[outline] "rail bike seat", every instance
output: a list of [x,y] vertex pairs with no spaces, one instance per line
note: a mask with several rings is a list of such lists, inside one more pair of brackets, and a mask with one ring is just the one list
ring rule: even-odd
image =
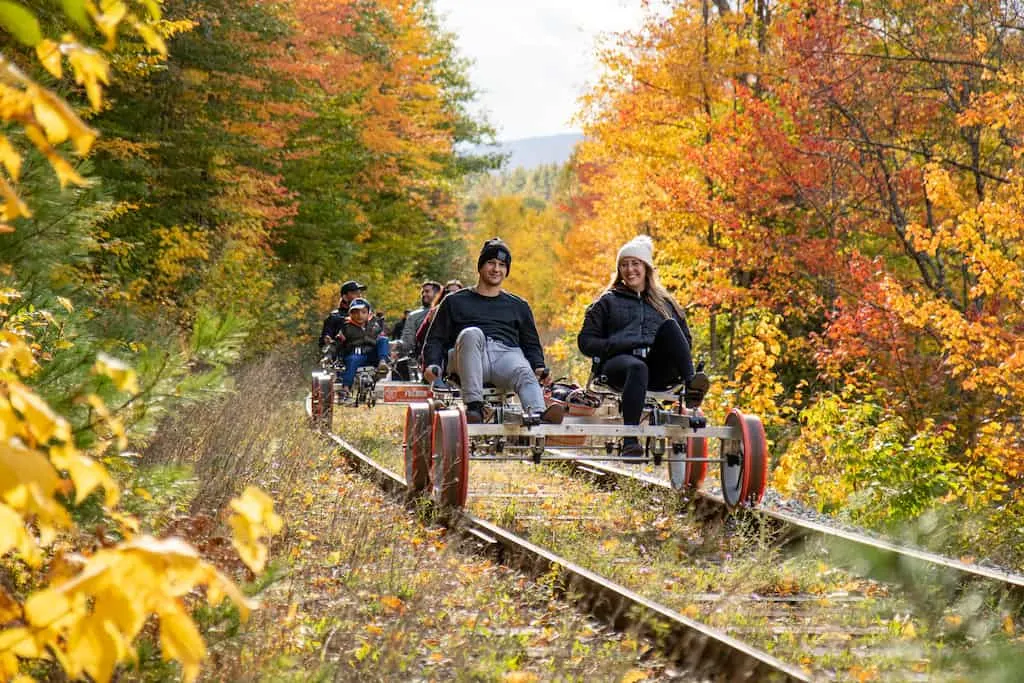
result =
[[[664,389],[646,391],[644,402],[645,409],[651,411],[651,420],[675,419],[669,415],[684,416],[688,425],[695,428],[706,426],[706,419],[698,408],[700,399],[694,404],[689,403],[686,382],[678,382]],[[622,388],[611,384],[606,376],[600,372],[600,359],[594,357],[591,374],[586,385],[586,391],[607,398],[611,398],[617,401],[621,400]],[[697,371],[703,373],[703,363],[701,363]],[[703,392],[699,397],[703,399]]]
[[[656,405],[661,406],[675,404],[692,408],[699,407],[707,388],[707,377],[704,373],[704,364],[702,360],[697,366],[695,378],[699,377],[703,379],[704,385],[701,389],[693,390],[689,388],[685,382],[678,381],[663,389],[647,389],[645,397],[645,405]],[[601,359],[596,357],[592,359],[591,373],[586,386],[587,391],[612,397],[620,399],[624,388],[613,385],[601,371]]]
[[[685,384],[679,383],[662,390],[647,390],[645,396],[645,403],[660,405],[678,403],[685,392]],[[613,398],[617,400],[621,398],[623,389],[611,384],[606,376],[602,374],[592,373],[586,385],[586,390],[591,393]]]
[[[496,385],[490,382],[483,382],[483,402],[487,404],[493,404],[497,405],[506,404],[515,396],[514,392],[507,390],[503,390]],[[445,381],[454,388],[461,391],[461,380],[457,373],[445,374]]]

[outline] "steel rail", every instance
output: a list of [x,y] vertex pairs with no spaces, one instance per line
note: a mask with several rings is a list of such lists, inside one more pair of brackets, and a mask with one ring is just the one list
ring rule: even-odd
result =
[[[1000,569],[972,564],[925,550],[908,546],[854,531],[841,529],[776,510],[760,507],[743,512],[768,521],[792,540],[816,537],[851,545],[859,552],[867,551],[875,554],[886,560],[885,565],[890,566],[907,559],[953,572],[960,580],[994,582],[1004,588],[1017,599],[1024,600],[1024,575],[1013,573]],[[674,490],[670,482],[666,480],[612,466],[585,457],[573,463],[574,467],[592,476],[606,476],[631,479],[652,487]],[[704,502],[725,511],[725,501],[719,496],[706,491],[697,491],[698,495]]]
[[[488,551],[497,551],[502,562],[535,576],[557,571],[562,578],[564,595],[586,609],[597,618],[620,631],[635,628],[642,635],[654,641],[668,658],[696,674],[729,681],[811,681],[810,676],[799,668],[782,661],[723,632],[700,623],[632,591],[478,517],[466,512],[450,511],[451,529],[483,542]],[[365,474],[390,494],[409,500],[408,488],[402,476],[382,466],[337,435],[329,432],[324,432],[329,439],[347,452],[350,458],[358,463]]]

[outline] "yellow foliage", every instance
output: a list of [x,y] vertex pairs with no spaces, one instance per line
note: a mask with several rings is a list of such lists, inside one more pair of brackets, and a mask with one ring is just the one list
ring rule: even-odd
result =
[[502,678],[502,683],[535,683],[540,680],[536,673],[521,671],[511,671],[504,674]]
[[137,376],[134,370],[121,361],[106,354],[100,353],[93,367],[93,374],[102,375],[110,378],[118,390],[135,393],[139,391]]
[[214,567],[202,560],[192,547],[177,539],[158,539],[143,536],[100,551],[88,559],[82,571],[72,579],[30,595],[25,605],[25,614],[31,636],[40,650],[51,648],[71,676],[77,677],[85,673],[97,680],[109,680],[116,664],[132,656],[131,644],[151,613],[160,616],[160,638],[165,658],[178,660],[183,666],[186,680],[195,680],[199,663],[205,655],[205,648],[193,622],[179,601],[199,585],[206,586],[207,599],[216,605],[225,597],[230,597],[244,613],[252,606],[236,587]]
[[229,520],[234,532],[233,545],[241,558],[253,572],[258,573],[264,568],[267,556],[267,547],[260,541],[264,537],[275,534],[281,530],[283,521],[273,510],[273,500],[260,490],[250,486],[246,488],[241,497],[231,500],[230,507],[235,511]]
[[755,319],[754,328],[751,333],[739,339],[735,374],[735,378],[730,384],[737,394],[742,397],[741,403],[745,409],[761,417],[766,422],[779,419],[780,409],[778,398],[784,390],[774,369],[782,354],[786,335],[778,328],[781,321],[767,315],[762,315]]
[[178,282],[192,271],[194,261],[207,259],[209,255],[209,237],[200,229],[177,226],[166,228],[157,228],[153,232],[160,240],[160,251],[157,263],[157,276],[155,285],[159,291],[173,289]]
[[[0,631],[0,679],[18,681],[20,659],[53,658],[69,677],[108,681],[118,665],[135,657],[133,642],[153,614],[159,618],[159,636],[164,658],[179,661],[186,681],[196,680],[207,649],[185,606],[184,597],[205,586],[206,600],[215,606],[229,597],[246,617],[252,605],[232,582],[182,540],[137,536],[138,521],[114,509],[120,494],[119,486],[100,462],[75,448],[70,425],[18,379],[37,368],[25,336],[28,332],[16,328],[0,331],[0,555],[12,553],[33,568],[42,565],[42,547],[53,546],[60,533],[72,530],[74,523],[59,499],[73,492],[77,503],[102,486],[108,518],[118,523],[127,540],[86,557],[66,556],[64,549],[57,553],[44,586],[29,595],[23,606],[0,589],[0,625],[20,618],[24,624]],[[242,522],[235,525],[250,565],[258,570],[267,558],[261,539],[280,530],[282,523],[268,496],[251,487],[231,505]],[[110,377],[121,390],[138,392],[136,373],[114,358],[101,355],[92,371]],[[123,429],[98,396],[84,398],[118,437],[123,438]],[[8,300],[17,299],[16,291],[1,294]]]
[[30,348],[23,341],[21,337],[9,331],[0,330],[0,371],[7,372],[14,369],[20,376],[24,377],[34,373],[38,366]]
[[0,135],[0,161],[12,179],[16,181],[19,177],[22,163],[22,157],[13,147],[7,137]]
[[[62,188],[69,183],[83,185],[87,183],[54,147],[70,139],[77,155],[83,156],[88,153],[97,135],[71,108],[66,101],[36,83],[0,53],[0,121],[20,126],[30,141],[48,161],[56,173]],[[161,22],[159,0],[143,0],[138,3],[148,18],[141,20],[123,0],[85,1],[76,11],[68,4],[68,12],[84,23],[87,16],[106,39],[105,50],[110,51],[115,47],[117,34],[123,24],[130,25],[148,48],[166,58],[166,46],[161,34],[170,35],[191,28],[191,22]],[[36,58],[45,70],[59,80],[63,75],[63,58],[67,58],[75,82],[84,87],[93,111],[99,111],[103,104],[103,86],[110,84],[109,61],[103,54],[81,43],[70,33],[63,34],[59,41],[38,35],[38,31],[20,38],[34,49]],[[1,221],[8,221],[32,215],[7,179],[0,177],[0,192],[4,199]],[[0,136],[0,161],[13,181],[18,181],[22,156],[5,137]],[[35,22],[35,16],[26,9],[27,18]],[[0,231],[9,231],[11,226],[0,224]]]

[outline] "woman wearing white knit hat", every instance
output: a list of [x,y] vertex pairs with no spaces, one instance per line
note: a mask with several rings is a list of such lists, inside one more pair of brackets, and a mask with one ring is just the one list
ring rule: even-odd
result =
[[[685,401],[688,408],[698,408],[708,387],[708,377],[702,373],[695,373],[692,358],[692,337],[681,308],[659,282],[653,263],[653,243],[650,237],[642,234],[622,246],[617,254],[616,269],[608,288],[587,310],[583,326],[578,336],[578,346],[583,353],[595,359],[612,387],[622,391],[622,411],[624,425],[638,425],[642,414],[646,390],[666,389],[682,380],[686,385]],[[644,449],[634,436],[623,439],[622,453],[623,457],[641,457]]]

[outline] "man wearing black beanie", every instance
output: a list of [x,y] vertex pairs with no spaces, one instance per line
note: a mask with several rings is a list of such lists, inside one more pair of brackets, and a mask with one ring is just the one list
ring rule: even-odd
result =
[[497,259],[504,262],[506,266],[505,278],[510,274],[511,266],[511,254],[507,246],[500,238],[496,237],[485,242],[478,258],[478,273],[486,262],[492,259]]
[[543,422],[561,423],[565,410],[557,403],[546,409],[540,381],[549,379],[542,348],[530,307],[526,301],[501,289],[511,265],[511,251],[499,237],[484,242],[478,260],[478,280],[476,286],[451,293],[442,300],[428,332],[423,349],[426,379],[431,382],[442,374],[441,366],[446,364],[448,374],[458,374],[468,423],[483,422],[483,385],[486,381],[516,392],[525,414],[539,414]]

